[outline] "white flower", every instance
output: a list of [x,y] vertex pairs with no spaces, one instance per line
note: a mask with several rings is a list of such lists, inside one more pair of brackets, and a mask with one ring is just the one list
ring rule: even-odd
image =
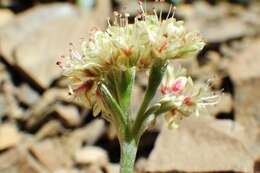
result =
[[[83,41],[80,53],[71,49],[69,57],[65,57],[57,64],[63,69],[63,73],[70,82],[70,94],[72,94],[89,108],[94,106],[95,114],[106,111],[105,107],[100,100],[97,93],[97,86],[99,82],[105,82],[110,80],[111,73],[114,71],[124,71],[132,67],[136,67],[137,70],[149,70],[153,63],[159,59],[166,62],[176,58],[181,58],[197,52],[203,48],[204,43],[197,33],[186,31],[183,21],[176,21],[173,16],[163,20],[155,14],[156,15],[150,15],[146,14],[141,6],[139,2],[140,7],[139,11],[142,13],[135,17],[135,21],[133,24],[128,24],[128,14],[120,14],[116,12],[114,14],[114,25],[112,26],[108,20],[109,27],[104,31],[101,31],[96,29],[91,32],[87,40]],[[180,94],[185,88],[190,79],[181,74],[175,74],[174,79],[168,79],[171,74],[170,70],[166,75],[161,88],[161,91],[165,94],[173,93]]]
[[197,116],[207,113],[207,107],[215,105],[219,102],[220,97],[220,93],[215,93],[210,90],[209,84],[201,83],[193,83],[191,77],[186,75],[186,70],[182,68],[178,67],[173,67],[169,65],[160,87],[160,90],[163,95],[163,97],[160,101],[161,104],[170,102],[172,106],[169,111],[164,115],[170,127],[174,127],[174,128],[178,127],[179,122],[185,117],[193,115]]

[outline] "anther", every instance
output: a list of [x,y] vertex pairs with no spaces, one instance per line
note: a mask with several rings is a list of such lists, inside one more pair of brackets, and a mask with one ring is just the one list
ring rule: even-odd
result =
[[119,13],[116,11],[113,12],[114,18],[114,23],[113,23],[116,27],[118,24],[118,17]]
[[176,8],[176,6],[173,7],[172,18],[176,17],[175,16]]
[[111,27],[110,18],[111,17],[107,17],[107,23],[109,27]]
[[169,8],[169,9],[166,19],[168,19],[170,15],[172,8],[172,3]]

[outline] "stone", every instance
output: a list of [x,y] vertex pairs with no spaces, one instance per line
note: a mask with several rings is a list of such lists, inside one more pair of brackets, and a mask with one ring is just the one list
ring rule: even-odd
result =
[[75,169],[61,169],[54,171],[54,173],[81,173],[79,170]]
[[24,113],[23,118],[26,123],[26,128],[31,129],[38,124],[51,113],[53,113],[55,110],[56,105],[55,103],[59,101],[65,101],[71,103],[71,97],[69,97],[68,92],[68,91],[69,90],[65,89],[52,88],[43,93],[42,97],[29,109]]
[[119,173],[120,171],[120,165],[118,164],[114,164],[110,163],[108,169],[108,171],[106,172],[111,173]]
[[0,155],[0,172],[3,173],[48,173],[48,171],[38,163],[34,159],[26,150],[24,147],[20,147],[18,148],[14,148],[5,152]]
[[6,103],[5,98],[3,94],[0,94],[0,117],[3,117],[6,113],[7,112],[6,107]]
[[233,100],[231,95],[229,94],[222,94],[221,96],[221,100],[217,105],[213,107],[209,107],[209,112],[210,114],[215,116],[220,113],[228,113],[232,112],[233,106],[234,108],[233,104]]
[[7,9],[1,9],[0,12],[0,17],[1,15],[0,22],[0,27],[2,27],[12,20],[14,17],[14,16],[13,12]]
[[247,150],[247,140],[248,140],[243,127],[229,120],[220,120],[196,118],[189,118],[184,120],[183,120],[179,129],[171,129],[163,128],[155,144],[155,146],[148,159],[145,168],[146,172],[169,172],[173,171],[188,172],[214,172],[223,171],[246,172],[253,172],[253,164],[254,160]]
[[[69,16],[74,14],[75,16],[75,11],[73,7],[68,4],[53,4],[51,5],[37,6],[19,15],[7,25],[2,28],[1,27],[0,38],[0,51],[8,62],[12,64],[16,62],[12,54],[14,50],[23,40],[28,38],[28,36],[36,30],[38,30],[44,25],[50,21],[52,20],[56,20],[57,18]],[[47,14],[52,14],[51,16]]]
[[236,52],[232,57],[227,67],[231,79],[234,84],[234,92],[235,94],[234,98],[235,116],[236,121],[237,121],[245,127],[251,142],[250,148],[250,152],[254,157],[259,158],[260,156],[260,116],[259,112],[260,104],[259,97],[260,99],[260,93],[257,92],[260,85],[260,70],[259,66],[260,62],[260,39],[256,38],[247,42],[246,43],[243,48]]
[[39,142],[38,142],[29,147],[30,150],[38,160],[50,170],[53,171],[58,170],[62,168],[70,168],[68,167],[72,166],[72,161],[70,157],[63,148],[61,143],[58,141],[54,139],[52,140],[47,140],[46,138],[46,140]]
[[4,110],[6,115],[10,118],[19,119],[20,119],[23,113],[23,109],[20,107],[18,102],[15,97],[15,95],[14,93],[16,88],[14,86],[11,81],[8,77],[4,77],[1,82],[0,85],[2,93],[3,99],[3,103],[2,101],[3,106],[5,106]]
[[56,120],[52,120],[48,122],[43,125],[44,126],[40,128],[37,132],[35,136],[36,139],[39,140],[49,137],[53,137],[59,135],[57,134],[61,134],[65,130],[62,125],[60,121]]
[[233,82],[237,85],[238,85],[251,80],[252,79],[259,78],[260,76],[260,70],[259,66],[260,62],[260,38],[254,40],[248,41],[240,51],[237,51],[232,57],[229,64],[228,65],[228,72]]
[[79,128],[72,132],[68,134],[65,134],[61,141],[63,144],[67,152],[71,154],[69,155],[74,155],[76,151],[80,149],[83,144],[92,145],[105,133],[105,124],[104,120],[100,119],[96,119],[98,120],[94,120],[85,126],[81,128]]
[[106,151],[98,147],[90,146],[86,146],[76,151],[74,158],[76,163],[84,165],[92,165],[90,164],[98,165],[102,167],[105,167],[108,163],[108,157]]
[[[57,60],[60,55],[68,50],[70,42],[78,43],[80,39],[87,37],[87,32],[94,27],[103,28],[105,25],[106,16],[110,14],[109,1],[105,0],[98,4],[96,10],[87,12],[79,10],[75,7],[66,3],[43,5],[34,8],[17,17],[17,19],[4,28],[0,33],[0,46],[3,53],[4,57],[9,63],[14,64],[40,87],[44,89],[48,88],[52,82],[60,76],[61,70],[56,65]],[[99,20],[97,17],[100,12],[104,15],[104,20]],[[105,9],[103,7],[104,3],[108,5]],[[103,11],[100,11],[101,6]],[[88,20],[90,18],[93,20]]]
[[69,105],[64,105],[58,104],[57,106],[56,104],[55,110],[60,118],[64,121],[66,125],[70,126],[68,127],[73,127],[78,126],[81,122],[81,118],[78,110],[75,106]]
[[16,91],[16,95],[19,101],[20,101],[25,104],[29,106],[31,106],[37,102],[40,98],[39,94],[35,91],[28,85],[26,84],[22,84],[22,85],[18,87]]
[[91,165],[87,166],[83,166],[81,169],[81,173],[106,173],[109,172],[105,169],[107,168],[103,168],[97,165]]
[[234,100],[235,110],[235,118],[237,121],[245,126],[248,134],[251,138],[250,139],[251,143],[250,148],[250,152],[255,158],[259,158],[260,156],[260,119],[259,121],[260,115],[259,116],[260,106],[260,101],[259,103],[260,93],[255,91],[260,87],[260,78],[256,79],[253,79],[242,85],[239,85],[235,86],[235,96]]
[[219,43],[238,38],[245,36],[249,36],[259,32],[257,31],[258,25],[254,23],[249,23],[248,20],[244,20],[242,16],[249,12],[248,11],[238,6],[226,3],[223,2],[213,6],[204,1],[196,1],[191,6],[184,5],[178,8],[177,14],[181,16],[185,19],[186,26],[191,30],[198,30],[206,40],[207,42],[214,43]]
[[14,125],[5,123],[6,124],[1,124],[0,129],[0,150],[8,149],[8,148],[16,146],[20,141],[22,138],[22,137],[19,133],[17,129]]

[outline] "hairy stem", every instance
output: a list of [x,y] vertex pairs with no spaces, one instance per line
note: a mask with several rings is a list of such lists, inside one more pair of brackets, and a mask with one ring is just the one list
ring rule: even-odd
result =
[[137,145],[135,141],[136,140],[130,140],[129,142],[125,141],[122,141],[121,146],[121,152],[120,169],[120,173],[133,173],[134,171],[134,165],[136,157],[137,149]]

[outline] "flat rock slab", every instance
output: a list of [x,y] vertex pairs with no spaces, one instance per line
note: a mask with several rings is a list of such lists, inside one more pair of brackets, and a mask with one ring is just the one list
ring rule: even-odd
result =
[[[85,38],[92,27],[104,27],[106,16],[108,16],[110,11],[110,7],[103,11],[104,16],[103,20],[98,20],[96,12],[98,12],[99,6],[96,10],[89,12],[84,12],[69,4],[64,3],[62,4],[55,4],[39,6],[27,11],[19,16],[1,30],[0,35],[0,50],[7,62],[17,66],[41,88],[47,88],[53,80],[59,77],[61,70],[56,65],[57,58],[67,51],[69,48],[68,44],[71,42],[75,43],[79,43],[81,38]],[[106,4],[107,0],[103,2]]]
[[16,146],[18,144],[22,137],[19,133],[16,127],[12,124],[1,124],[0,129],[0,150],[8,149],[8,148]]
[[27,105],[30,106],[34,105],[40,98],[39,94],[35,91],[28,85],[26,84],[21,84],[23,85],[19,86],[15,92],[16,96],[17,96],[18,100]]
[[50,173],[35,160],[24,147],[19,147],[7,151],[1,154],[0,157],[0,172],[3,173]]
[[233,82],[238,85],[242,85],[244,83],[249,82],[254,79],[259,79],[260,77],[260,70],[259,66],[260,62],[260,38],[257,38],[259,39],[249,41],[245,43],[243,48],[241,49],[243,50],[238,51],[233,55],[231,60],[227,67],[228,68],[228,72]]
[[85,165],[92,164],[97,165],[103,167],[107,166],[108,164],[108,156],[106,152],[106,151],[101,148],[92,146],[87,146],[82,148],[77,151],[76,152],[74,156],[76,163]]
[[58,170],[62,168],[68,168],[72,165],[72,161],[70,158],[63,149],[62,145],[56,140],[44,140],[44,141],[37,143],[33,144],[30,148],[31,151],[38,160],[50,170],[53,171]]
[[72,16],[75,15],[75,9],[71,6],[67,4],[53,4],[51,5],[47,5],[34,7],[34,8],[24,12],[16,17],[7,25],[2,28],[1,27],[0,38],[0,51],[1,53],[9,63],[14,63],[15,59],[12,55],[14,50],[22,41],[31,37],[30,34],[37,30],[40,30],[42,26],[49,22],[54,21],[60,18],[68,16]]
[[239,125],[227,120],[198,119],[188,119],[184,120],[179,129],[174,129],[170,130],[166,128],[163,128],[155,144],[155,146],[151,154],[148,159],[145,169],[148,172],[167,172],[171,171],[198,172],[211,172],[224,171],[247,172],[252,172],[253,168],[253,159],[249,154],[246,147],[246,137],[243,128]]
[[0,27],[4,26],[5,25],[13,19],[15,15],[14,15],[12,11],[5,9],[1,9],[0,12],[0,17],[1,15],[0,22]]
[[259,22],[255,22],[255,20],[248,20],[254,18],[259,14],[252,9],[250,13],[252,15],[248,18],[248,11],[238,6],[226,3],[218,3],[218,5],[211,6],[204,1],[195,1],[192,6],[187,6],[185,5],[177,9],[177,13],[184,17],[187,27],[192,30],[198,30],[206,40],[208,42],[215,43],[224,42],[229,40],[251,35],[259,32]]
[[81,121],[80,113],[79,113],[78,109],[74,106],[70,105],[66,105],[66,106],[61,104],[57,104],[55,108],[55,112],[56,111],[58,116],[62,119],[67,126],[71,127],[75,127],[79,125],[80,125]]
[[248,83],[243,83],[243,85],[239,85],[235,86],[235,93],[234,104],[236,109],[235,110],[235,119],[246,128],[246,130],[249,136],[251,136],[250,141],[251,139],[250,152],[256,158],[260,158],[260,113],[259,115],[260,109],[260,92],[258,91],[260,87],[260,76],[258,79],[254,79],[247,82]]

